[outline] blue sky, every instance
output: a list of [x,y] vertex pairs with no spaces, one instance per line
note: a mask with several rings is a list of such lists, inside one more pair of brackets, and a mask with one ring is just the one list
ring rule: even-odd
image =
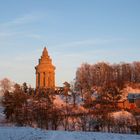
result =
[[49,53],[53,60],[53,62],[56,67],[56,84],[61,86],[64,81],[70,82],[74,79],[76,70],[83,62],[94,63],[105,61],[112,63],[126,62],[139,61],[140,59],[140,0],[0,0],[0,79],[7,77],[16,82],[21,83],[25,81],[33,86],[35,85],[35,71],[34,66],[38,64],[38,60],[45,45],[48,49]]

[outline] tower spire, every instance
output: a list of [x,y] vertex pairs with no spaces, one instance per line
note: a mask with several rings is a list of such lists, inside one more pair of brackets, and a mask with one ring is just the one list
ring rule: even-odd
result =
[[42,56],[48,56],[48,52],[45,46],[42,54]]

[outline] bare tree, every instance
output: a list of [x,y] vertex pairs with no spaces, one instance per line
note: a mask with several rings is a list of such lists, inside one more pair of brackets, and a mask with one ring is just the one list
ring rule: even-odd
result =
[[0,86],[2,94],[6,93],[5,92],[10,90],[12,86],[12,83],[9,79],[5,78],[4,79],[0,81]]

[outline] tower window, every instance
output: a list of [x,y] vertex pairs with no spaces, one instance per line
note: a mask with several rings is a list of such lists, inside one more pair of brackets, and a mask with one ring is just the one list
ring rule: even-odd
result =
[[43,82],[44,88],[46,84],[45,75],[45,71],[43,74]]
[[40,87],[40,73],[38,73],[38,87]]

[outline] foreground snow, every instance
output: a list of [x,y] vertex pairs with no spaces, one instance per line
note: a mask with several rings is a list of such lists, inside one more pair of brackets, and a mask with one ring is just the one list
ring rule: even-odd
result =
[[102,139],[107,140],[138,140],[140,139],[140,135],[131,135],[121,134],[103,133],[85,132],[74,132],[56,131],[43,131],[39,129],[28,128],[22,127],[0,127],[0,140],[104,140]]

